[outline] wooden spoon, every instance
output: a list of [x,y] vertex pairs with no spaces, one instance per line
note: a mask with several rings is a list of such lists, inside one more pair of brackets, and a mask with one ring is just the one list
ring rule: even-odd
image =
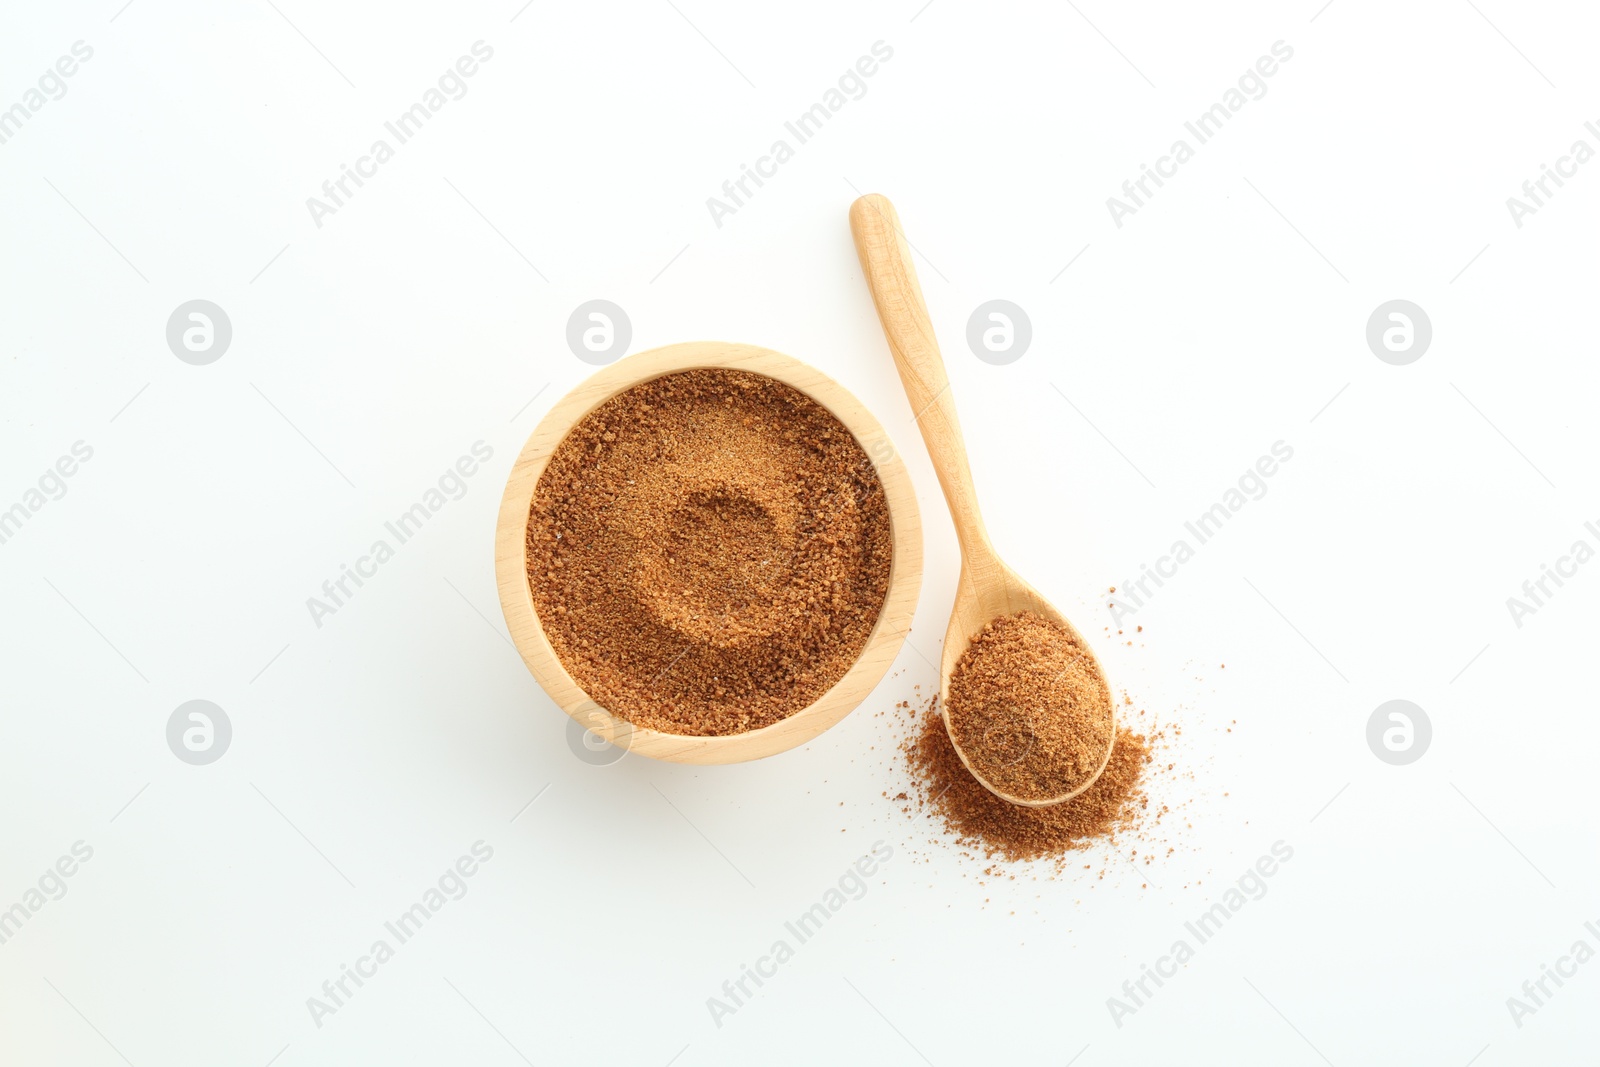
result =
[[999,559],[982,522],[950,386],[897,213],[888,198],[870,193],[851,205],[850,220],[857,251],[895,362],[952,515],[962,558],[958,589],[943,647],[940,696],[947,731],[964,766],[986,789],[1014,804],[1039,808],[1067,801],[1089,787],[1103,770],[1112,750],[1109,742],[1095,774],[1068,794],[1028,800],[1010,795],[983,777],[956,739],[950,723],[949,686],[953,670],[972,639],[993,619],[1027,610],[1063,625],[1083,650],[1095,672],[1105,678],[1088,645],[1063,615]]

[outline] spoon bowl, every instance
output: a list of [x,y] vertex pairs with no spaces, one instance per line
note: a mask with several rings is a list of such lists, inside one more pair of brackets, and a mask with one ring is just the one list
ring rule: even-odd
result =
[[1091,662],[1095,673],[1104,678],[1104,673],[1088,644],[1070,621],[1035,589],[991,553],[980,574],[968,562],[963,563],[951,616],[946,632],[940,666],[940,704],[947,731],[963,766],[987,789],[1011,803],[1031,807],[1046,807],[1065,802],[1090,787],[1109,761],[1112,746],[1107,746],[1093,775],[1071,792],[1042,799],[1022,798],[1006,792],[989,781],[975,766],[957,739],[950,723],[949,688],[957,663],[974,639],[993,620],[1022,612],[1036,613],[1063,627]]
[[867,194],[851,205],[850,220],[857,251],[893,356],[951,512],[963,561],[940,665],[940,700],[947,732],[964,767],[988,790],[1011,803],[1029,807],[1045,807],[1065,802],[1090,787],[1109,761],[1112,745],[1109,741],[1094,773],[1069,793],[1041,798],[1014,797],[988,779],[977,769],[950,726],[949,687],[956,665],[973,640],[992,620],[1022,612],[1034,612],[1064,627],[1103,683],[1105,675],[1087,642],[1060,612],[999,558],[983,525],[949,382],[900,223],[893,205],[882,195]]

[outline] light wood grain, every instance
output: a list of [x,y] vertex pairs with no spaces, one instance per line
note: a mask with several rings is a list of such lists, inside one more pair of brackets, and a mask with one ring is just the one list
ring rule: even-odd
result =
[[[695,342],[669,346],[635,354],[594,374],[557,403],[538,424],[516,460],[503,493],[496,533],[496,570],[501,606],[514,643],[534,677],[563,711],[602,739],[653,759],[696,764],[735,763],[772,755],[808,742],[838,722],[866,698],[894,661],[909,628],[920,589],[922,558],[920,517],[910,479],[888,435],[868,410],[840,385],[816,369],[774,351],[753,346],[718,342]],[[766,375],[798,389],[834,414],[852,433],[873,462],[885,492],[891,519],[893,552],[885,604],[863,652],[845,676],[811,705],[775,724],[741,734],[713,737],[679,735],[636,727],[592,701],[568,673],[551,646],[537,617],[527,576],[526,530],[535,487],[553,452],[576,423],[616,393],[663,375],[696,368],[736,369]]]
[[[983,524],[949,381],[899,218],[888,198],[870,193],[851,205],[850,220],[858,255],[896,365],[949,507],[963,558],[956,595],[941,658],[941,704],[949,731],[949,682],[957,661],[975,635],[994,618],[1029,610],[1059,622],[1071,632],[1103,678],[1103,672],[1087,642],[1061,613],[999,558]],[[986,789],[1013,803],[1040,808],[1060,803],[1087,789],[1092,778],[1070,793],[1041,800],[1028,800],[1009,795],[981,776],[951,732],[951,741],[964,765]],[[1095,776],[1102,772],[1111,753],[1109,744]]]

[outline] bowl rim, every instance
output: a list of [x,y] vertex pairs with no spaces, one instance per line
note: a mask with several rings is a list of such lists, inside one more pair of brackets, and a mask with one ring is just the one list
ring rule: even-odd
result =
[[[866,407],[833,378],[795,358],[762,347],[728,342],[683,342],[637,353],[599,370],[572,389],[543,416],[519,452],[504,489],[496,527],[495,562],[500,604],[513,642],[528,669],[552,700],[576,723],[613,745],[659,760],[700,764],[735,763],[774,755],[810,741],[838,723],[870,694],[895,660],[909,630],[920,592],[922,557],[920,514],[910,476],[887,432]],[[890,575],[883,606],[862,651],[845,675],[811,704],[776,723],[740,734],[710,737],[668,733],[637,726],[609,712],[585,693],[557,657],[537,616],[526,571],[526,530],[536,485],[557,446],[580,420],[619,392],[662,376],[692,369],[735,369],[763,375],[793,386],[833,414],[850,431],[875,467],[884,490],[890,518],[892,553]]]

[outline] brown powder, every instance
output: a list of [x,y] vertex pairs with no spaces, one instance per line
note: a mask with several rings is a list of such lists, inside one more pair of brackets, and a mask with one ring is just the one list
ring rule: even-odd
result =
[[783,382],[748,372],[704,368],[669,374],[616,394],[579,422],[556,449],[534,492],[527,533],[528,572],[535,610],[556,654],[574,679],[597,704],[639,726],[681,735],[727,735],[771,725],[813,703],[848,672],[870,637],[887,592],[892,552],[890,517],[877,471],[847,428],[821,405]]
[[1111,694],[1090,653],[1066,626],[1030,611],[991,620],[958,659],[949,683],[950,730],[975,770],[991,784],[1011,796],[1028,800],[1042,800],[1071,793],[1094,776],[1112,740],[1114,717]]
[[960,842],[993,858],[1016,861],[1055,857],[1059,861],[1065,852],[1083,849],[1131,828],[1150,804],[1142,780],[1153,758],[1151,739],[1125,727],[1119,728],[1105,771],[1081,794],[1060,804],[1046,807],[1027,807],[1006,802],[988,790],[967,772],[949,739],[936,699],[932,700],[904,744],[921,805],[935,816]]

